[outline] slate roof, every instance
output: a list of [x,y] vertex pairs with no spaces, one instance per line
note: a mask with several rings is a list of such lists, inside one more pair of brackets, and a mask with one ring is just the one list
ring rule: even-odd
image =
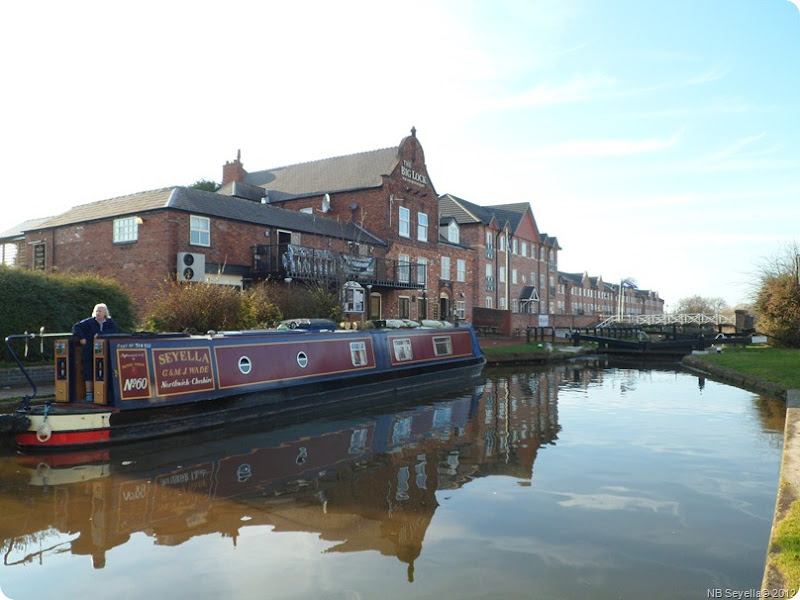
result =
[[583,281],[584,273],[568,273],[560,271],[559,270],[558,275],[562,278],[569,281],[578,286],[583,286]]
[[513,204],[494,205],[487,208],[493,212],[498,222],[504,225],[508,223],[512,231],[517,229],[524,215],[530,208],[529,203],[517,203]]
[[32,229],[36,229],[44,222],[53,217],[44,217],[46,218],[29,219],[15,226],[4,232],[0,233],[0,243],[24,239],[24,232]]
[[539,300],[539,298],[536,286],[524,286],[521,290],[519,299],[524,301],[528,301]]
[[244,177],[243,183],[252,186],[256,186],[269,190],[284,193],[283,197],[270,195],[270,201],[298,197],[379,187],[383,184],[383,176],[391,174],[399,162],[399,150],[397,146],[383,149],[330,158],[248,173]]
[[483,207],[450,194],[443,194],[439,199],[440,219],[453,218],[460,224],[470,224],[481,223],[484,225],[488,225],[493,221],[494,217],[489,208]]
[[[507,223],[511,230],[515,230],[519,225],[525,213],[531,206],[527,203],[517,203],[488,206],[481,206],[450,194],[445,194],[439,197],[440,218],[455,218],[460,225],[464,225],[481,223],[486,226],[490,225],[493,221],[497,223],[498,227],[503,228]],[[540,233],[539,240],[541,244],[559,249],[561,249],[556,237]]]
[[385,242],[352,222],[340,222],[336,220],[284,209],[236,197],[179,186],[137,193],[78,206],[45,221],[33,229],[47,229],[77,223],[144,213],[162,209],[173,209],[205,216],[216,217],[307,233],[313,233],[331,237],[367,243],[372,245],[385,246]]

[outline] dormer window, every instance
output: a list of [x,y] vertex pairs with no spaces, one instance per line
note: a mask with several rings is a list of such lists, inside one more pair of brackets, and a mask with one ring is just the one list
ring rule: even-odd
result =
[[458,225],[455,221],[451,221],[448,226],[447,233],[447,238],[449,243],[458,244],[460,241],[460,231]]

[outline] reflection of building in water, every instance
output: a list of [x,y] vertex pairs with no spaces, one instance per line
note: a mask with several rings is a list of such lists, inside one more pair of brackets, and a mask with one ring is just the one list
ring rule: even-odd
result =
[[475,465],[475,476],[495,474],[507,475],[528,479],[532,476],[533,463],[540,446],[554,443],[558,432],[557,391],[562,375],[550,369],[539,371],[495,371],[499,375],[487,379],[479,406],[479,412],[473,422],[476,430],[471,450],[475,455],[468,457],[462,452],[459,460]]
[[[412,578],[414,562],[421,554],[424,537],[438,505],[436,491],[457,488],[478,476],[500,473],[530,479],[538,446],[554,442],[558,430],[553,371],[489,379],[479,393],[383,414],[332,421],[316,421],[267,432],[251,433],[164,448],[162,443],[137,447],[135,464],[129,464],[130,448],[119,455],[114,448],[90,455],[12,458],[30,467],[28,479],[8,488],[0,516],[0,534],[9,565],[42,558],[49,551],[63,551],[44,542],[55,531],[76,536],[66,544],[73,554],[90,555],[97,568],[103,568],[107,550],[125,544],[133,533],[144,532],[161,545],[178,545],[197,535],[217,533],[236,541],[242,527],[265,524],[277,531],[313,532],[332,544],[327,552],[377,551],[407,563]],[[16,461],[7,468],[19,470]]]

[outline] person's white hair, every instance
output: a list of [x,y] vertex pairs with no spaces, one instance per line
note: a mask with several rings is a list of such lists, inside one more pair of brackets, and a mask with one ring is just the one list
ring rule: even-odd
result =
[[102,308],[105,310],[106,316],[110,318],[111,316],[110,312],[106,304],[104,303],[99,303],[94,306],[92,313],[92,316],[94,316],[98,308]]

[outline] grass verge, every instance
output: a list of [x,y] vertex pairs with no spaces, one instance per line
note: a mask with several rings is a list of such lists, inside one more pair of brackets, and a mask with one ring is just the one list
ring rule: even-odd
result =
[[707,361],[732,370],[778,384],[787,389],[800,388],[800,350],[753,346],[743,347],[727,348],[720,354],[710,353],[702,358]]
[[795,501],[785,517],[777,526],[772,538],[772,542],[779,550],[772,555],[771,562],[781,572],[785,588],[798,591],[800,584],[800,502]]

